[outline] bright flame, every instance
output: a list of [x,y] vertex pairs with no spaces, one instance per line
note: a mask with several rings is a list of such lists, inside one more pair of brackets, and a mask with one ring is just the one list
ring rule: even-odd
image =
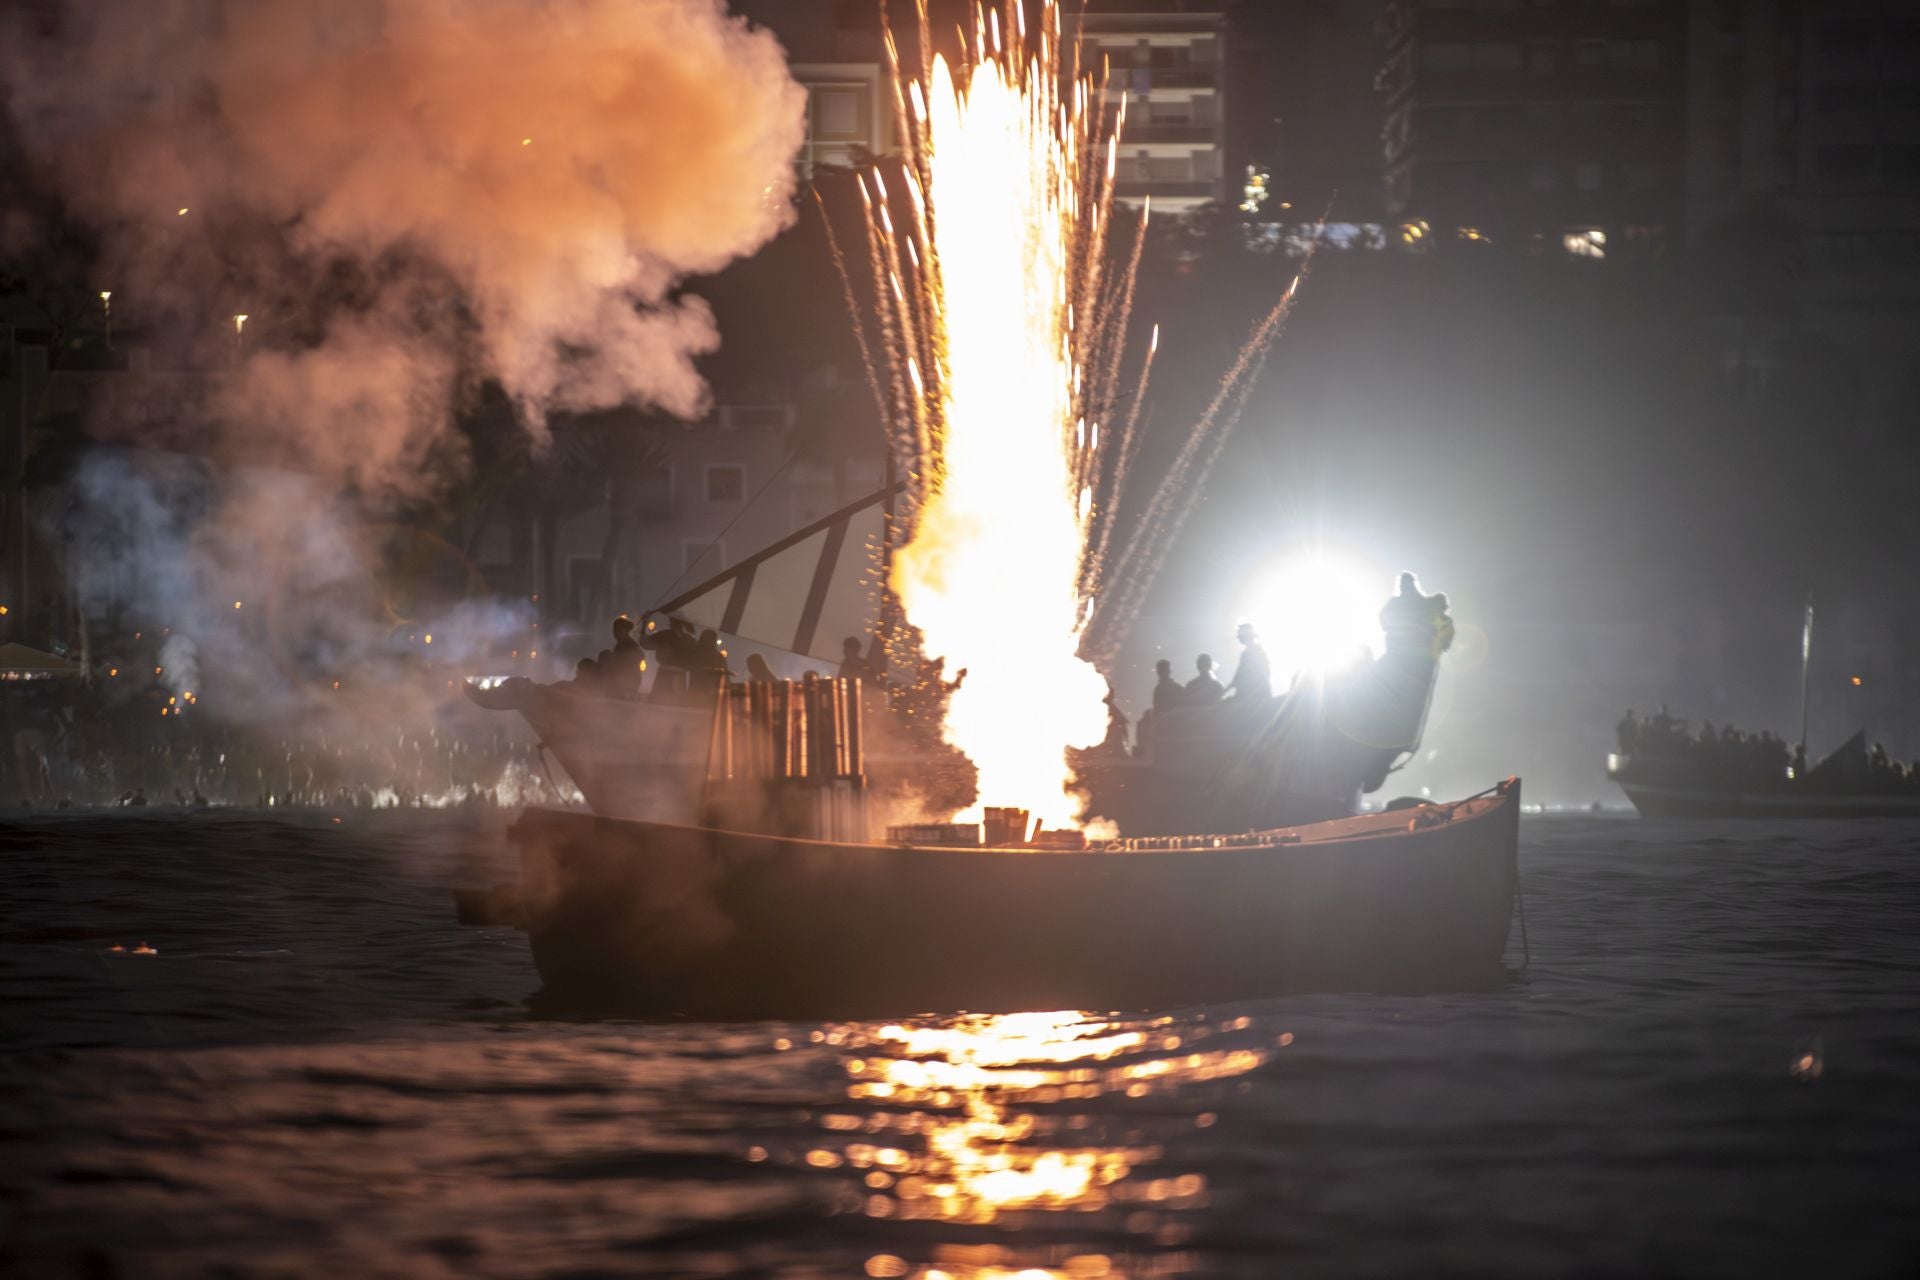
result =
[[1076,812],[1065,749],[1098,743],[1106,732],[1105,683],[1094,667],[1077,657],[1081,634],[1078,582],[1084,535],[1072,450],[1078,377],[1069,317],[1073,247],[1105,210],[1080,210],[1080,124],[1059,101],[1059,75],[1050,54],[1030,58],[1016,48],[956,74],[936,58],[926,105],[927,217],[918,220],[935,266],[932,348],[940,359],[936,468],[912,540],[893,559],[892,584],[930,654],[944,658],[949,679],[966,670],[965,683],[951,696],[944,733],[979,769],[979,802],[1028,808],[1050,826],[1072,825]]
[[1368,568],[1356,558],[1318,546],[1280,559],[1255,578],[1242,596],[1241,615],[1255,626],[1269,654],[1277,692],[1283,690],[1292,675],[1337,670],[1364,654],[1371,657],[1382,644],[1377,612],[1391,587],[1391,574]]

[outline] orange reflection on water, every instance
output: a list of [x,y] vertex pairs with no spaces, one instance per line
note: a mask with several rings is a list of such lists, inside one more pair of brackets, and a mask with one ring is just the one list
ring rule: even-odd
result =
[[[1266,1060],[1263,1049],[1195,1047],[1217,1030],[1203,1024],[1178,1037],[1068,1012],[967,1018],[930,1025],[900,1024],[835,1029],[820,1038],[846,1047],[847,1095],[855,1113],[830,1112],[817,1118],[823,1130],[838,1136],[803,1157],[816,1168],[844,1168],[858,1178],[870,1217],[989,1224],[1009,1214],[1125,1212],[1126,1229],[1174,1245],[1180,1236],[1154,1211],[1198,1208],[1206,1203],[1207,1181],[1195,1172],[1149,1177],[1140,1170],[1162,1160],[1162,1148],[1136,1139],[1109,1141],[1102,1129],[1127,1127],[1127,1116],[1110,1110],[1097,1115],[1059,1104],[1166,1093],[1188,1084],[1243,1075]],[[1074,1271],[1011,1267],[984,1258],[901,1272],[918,1277],[981,1280],[989,1276],[1101,1276],[1089,1254]]]

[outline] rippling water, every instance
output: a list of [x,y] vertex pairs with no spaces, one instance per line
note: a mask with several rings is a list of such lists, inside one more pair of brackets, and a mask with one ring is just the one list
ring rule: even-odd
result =
[[1868,824],[1716,825],[1533,817],[1521,828],[1530,965],[1499,990],[1437,998],[1310,997],[1119,1019],[1066,1013],[861,1024],[659,1025],[541,1021],[526,1009],[538,981],[519,934],[455,927],[444,885],[512,874],[496,819],[409,813],[299,817],[202,814],[17,819],[0,831],[0,1273],[103,1276],[542,1275],[1011,1277],[1534,1274],[1915,1274],[1920,1244],[1920,828]]

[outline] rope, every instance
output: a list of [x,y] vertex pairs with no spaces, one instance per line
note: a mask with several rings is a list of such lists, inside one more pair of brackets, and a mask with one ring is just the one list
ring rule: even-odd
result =
[[1523,959],[1522,972],[1530,968],[1531,957],[1524,904],[1524,895],[1519,877],[1516,872],[1515,897],[1523,945]]
[[548,749],[544,741],[536,744],[539,759],[545,776],[549,784],[550,789],[556,801],[562,800],[563,796],[552,774],[547,758]]

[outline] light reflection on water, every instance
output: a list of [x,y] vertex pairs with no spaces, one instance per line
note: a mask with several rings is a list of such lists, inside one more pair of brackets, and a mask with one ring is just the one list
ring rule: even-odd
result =
[[938,1277],[1485,1275],[1911,1275],[1920,1246],[1915,1214],[1920,1034],[1920,864],[1910,826],[1529,820],[1521,829],[1534,967],[1510,990],[1436,997],[1297,997],[1163,1019],[1062,1016],[830,1025],[571,1022],[525,1017],[520,1003],[538,983],[519,934],[451,927],[444,885],[511,875],[511,859],[466,868],[490,844],[466,815],[401,812],[320,824],[300,815],[34,816],[0,838],[0,1274],[520,1276]]
[[[1190,1238],[1187,1216],[1211,1203],[1206,1176],[1165,1166],[1163,1147],[1144,1138],[1132,1099],[1159,1098],[1161,1113],[1178,1112],[1183,1087],[1246,1075],[1267,1061],[1270,1050],[1245,1043],[1250,1019],[1112,1022],[1078,1012],[963,1017],[924,1023],[848,1024],[813,1032],[813,1041],[841,1048],[848,1107],[817,1114],[818,1136],[804,1152],[778,1153],[817,1169],[843,1171],[868,1218],[1011,1229],[1058,1237],[1062,1228],[1103,1238],[1117,1231],[1153,1254],[1147,1259],[1057,1248],[1045,1257],[1016,1256],[1003,1247],[947,1244],[931,1231],[923,1258],[882,1252],[867,1259],[867,1274],[925,1280],[1173,1275],[1187,1272],[1190,1259],[1176,1251]],[[1174,1122],[1205,1129],[1216,1117],[1196,1103],[1194,1113]],[[757,1147],[749,1156],[766,1160],[775,1154]]]

